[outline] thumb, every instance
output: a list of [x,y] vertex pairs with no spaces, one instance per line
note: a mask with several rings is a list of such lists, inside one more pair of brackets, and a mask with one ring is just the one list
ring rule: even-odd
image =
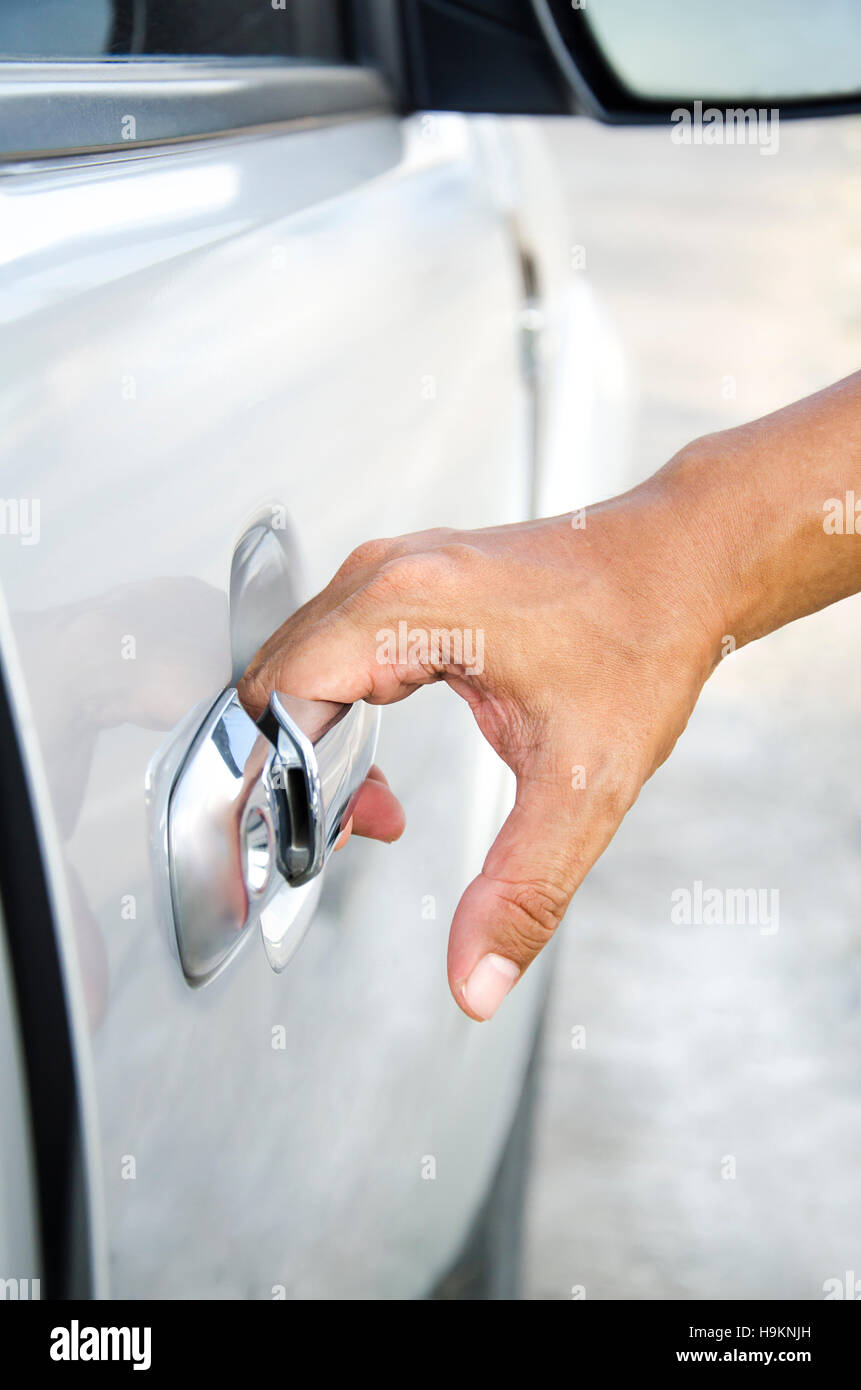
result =
[[514,806],[488,854],[481,873],[466,889],[455,912],[449,941],[448,966],[450,986],[456,1002],[473,1020],[488,1020],[558,928],[576,888],[610,840],[622,815],[607,814],[605,799],[601,797],[602,813],[593,815],[581,799],[585,793],[572,791],[569,781],[560,775],[538,781],[519,778]]

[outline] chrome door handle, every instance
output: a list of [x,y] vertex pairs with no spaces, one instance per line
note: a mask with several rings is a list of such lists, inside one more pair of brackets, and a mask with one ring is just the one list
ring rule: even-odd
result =
[[228,688],[215,702],[198,730],[174,778],[167,805],[167,844],[171,902],[180,957],[188,980],[201,984],[217,973],[256,920],[260,920],[268,959],[276,971],[283,968],[307,928],[308,887],[317,881],[374,759],[380,710],[361,702],[352,705],[312,702],[274,693],[262,718],[256,724],[242,707],[235,688]]

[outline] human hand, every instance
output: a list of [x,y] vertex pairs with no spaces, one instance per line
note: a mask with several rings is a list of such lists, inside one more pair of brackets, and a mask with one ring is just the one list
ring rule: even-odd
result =
[[[290,618],[256,655],[239,686],[240,697],[254,718],[260,716],[273,689],[313,699],[391,703],[442,679],[469,704],[481,732],[517,776],[516,802],[478,877],[466,888],[452,923],[448,960],[451,990],[458,1004],[474,1019],[487,1019],[552,935],[577,887],[609,842],[644,782],[671,751],[718,656],[720,622],[711,597],[715,588],[693,538],[679,518],[671,489],[656,482],[588,511],[583,529],[574,529],[569,516],[474,532],[439,530],[366,543],[351,555],[324,590]],[[402,811],[376,768],[356,804],[351,827],[358,833],[390,841],[403,830]]]

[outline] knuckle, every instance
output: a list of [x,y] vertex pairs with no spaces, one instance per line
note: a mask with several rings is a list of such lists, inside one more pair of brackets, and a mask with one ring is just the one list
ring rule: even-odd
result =
[[417,597],[423,597],[432,586],[432,578],[433,566],[427,554],[418,554],[398,555],[385,561],[378,569],[371,581],[371,588],[388,594],[390,593],[400,600]]
[[368,569],[372,571],[365,586],[377,593],[391,594],[401,600],[413,598],[438,600],[442,596],[449,596],[463,588],[467,569],[475,555],[474,549],[466,544],[451,540],[452,531],[431,532],[431,541],[418,550],[404,548],[404,543],[397,541],[370,541],[353,553],[347,563],[357,570]]
[[247,670],[237,685],[237,694],[244,708],[256,718],[265,710],[268,704],[270,692],[262,674],[262,667]]
[[338,573],[342,576],[348,576],[364,569],[375,568],[383,565],[391,554],[393,542],[389,539],[381,538],[366,541],[357,546],[347,557],[341,566]]
[[457,533],[455,529],[450,527],[439,526],[430,528],[415,535],[414,539],[416,543],[415,548],[425,551],[432,551],[446,545]]
[[564,916],[571,896],[566,890],[549,881],[533,880],[514,884],[498,883],[498,892],[507,911],[506,930],[519,953],[530,957],[538,953],[549,941]]
[[472,554],[470,547],[450,542],[430,549],[407,554],[395,555],[380,567],[379,574],[381,579],[400,593],[414,594],[420,597],[436,598],[462,591],[465,580],[466,566]]
[[448,533],[444,543],[437,545],[430,553],[429,557],[438,568],[441,575],[461,578],[472,570],[479,553],[474,546],[454,538]]

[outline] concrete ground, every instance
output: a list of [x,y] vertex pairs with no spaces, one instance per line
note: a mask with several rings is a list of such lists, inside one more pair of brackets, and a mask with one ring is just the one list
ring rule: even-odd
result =
[[[535,1160],[530,1192],[527,1298],[822,1298],[824,1283],[861,1267],[861,596],[788,628],[728,659],[710,682],[675,754],[651,782],[575,901],[562,935],[541,1069]],[[781,125],[779,153],[765,157],[755,147],[675,147],[665,131],[613,131],[582,122],[557,122],[550,134],[569,203],[571,243],[586,247],[588,272],[617,322],[638,391],[630,481],[651,472],[693,436],[764,413],[861,367],[861,121]],[[777,932],[754,926],[676,926],[670,920],[671,893],[699,881],[707,887],[765,889],[780,908]]]

